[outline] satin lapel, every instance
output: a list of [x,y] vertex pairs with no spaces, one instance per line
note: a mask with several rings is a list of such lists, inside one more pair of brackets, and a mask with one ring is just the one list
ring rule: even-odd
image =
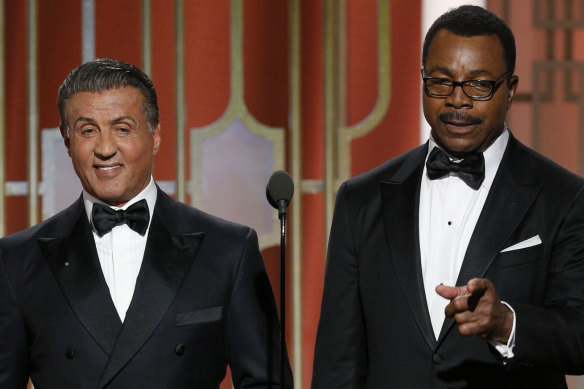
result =
[[111,352],[122,325],[121,321],[116,311],[101,269],[89,223],[81,206],[81,210],[77,214],[75,225],[68,236],[63,238],[38,238],[38,243],[65,297],[78,318],[94,339],[107,354]]
[[389,182],[382,182],[382,200],[384,216],[384,226],[391,260],[405,298],[418,327],[429,347],[433,349],[436,342],[432,328],[426,301],[422,276],[419,243],[419,192],[423,167],[423,163],[427,148],[422,148],[417,158],[412,158],[410,167],[406,166]]
[[203,233],[172,235],[165,227],[157,215],[156,208],[151,224],[143,262],[137,280],[135,291],[123,325],[122,329],[101,379],[98,388],[104,387],[125,366],[144,344],[152,334],[167,312],[192,265],[203,237]]
[[[541,183],[534,182],[532,172],[525,158],[521,158],[521,152],[518,148],[517,141],[511,137],[507,153],[502,161],[468,246],[456,284],[457,286],[465,285],[470,279],[484,276],[495,258],[522,220],[542,187]],[[438,342],[440,343],[455,321],[451,318],[447,318],[442,327]]]

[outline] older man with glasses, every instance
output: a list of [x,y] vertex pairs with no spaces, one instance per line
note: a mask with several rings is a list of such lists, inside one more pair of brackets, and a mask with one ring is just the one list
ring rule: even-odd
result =
[[339,189],[329,244],[325,285],[315,355],[312,389],[359,388],[566,388],[565,374],[584,374],[584,180],[519,143],[504,122],[519,84],[515,74],[515,40],[508,26],[491,12],[475,6],[462,6],[437,18],[425,38],[422,57],[423,111],[432,131],[429,142],[343,184]]

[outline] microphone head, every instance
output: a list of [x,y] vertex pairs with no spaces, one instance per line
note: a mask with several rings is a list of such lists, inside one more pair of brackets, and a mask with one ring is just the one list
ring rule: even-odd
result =
[[270,178],[266,188],[266,196],[268,201],[274,208],[278,209],[280,208],[279,203],[282,199],[286,202],[285,207],[289,204],[294,192],[294,185],[290,176],[286,171],[279,170],[274,172]]

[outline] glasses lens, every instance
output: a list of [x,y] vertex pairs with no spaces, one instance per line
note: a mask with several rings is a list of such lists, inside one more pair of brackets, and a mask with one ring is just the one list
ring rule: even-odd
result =
[[480,81],[476,80],[474,81],[470,81],[464,84],[463,85],[464,90],[467,95],[474,97],[478,97],[482,98],[490,96],[493,86],[493,81]]
[[447,96],[451,94],[453,87],[453,85],[451,81],[445,79],[435,78],[424,79],[427,91],[431,94],[437,96]]

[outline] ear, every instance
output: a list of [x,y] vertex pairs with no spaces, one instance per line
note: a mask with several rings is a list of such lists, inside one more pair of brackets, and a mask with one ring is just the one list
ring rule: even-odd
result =
[[518,76],[514,75],[509,79],[509,94],[507,100],[507,108],[508,110],[511,106],[512,101],[518,87]]
[[63,125],[59,126],[60,132],[63,138],[65,146],[70,157],[70,139],[68,135],[67,134],[67,130]]
[[160,124],[159,123],[153,131],[152,130],[153,142],[153,150],[152,154],[153,156],[157,154],[160,148],[161,136]]

